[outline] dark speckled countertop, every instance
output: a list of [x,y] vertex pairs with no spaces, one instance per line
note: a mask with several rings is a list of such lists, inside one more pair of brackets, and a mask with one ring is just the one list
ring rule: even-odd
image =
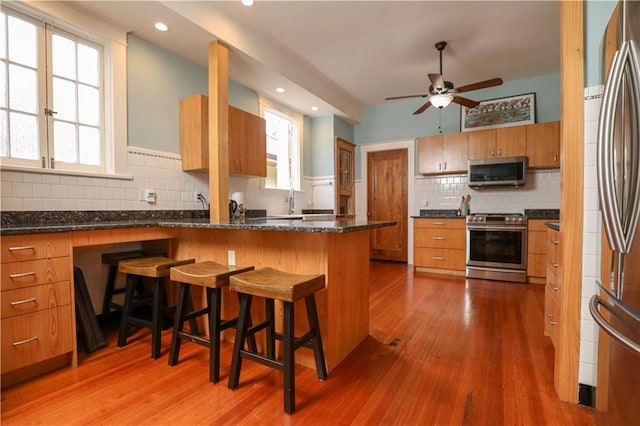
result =
[[464,218],[464,216],[458,215],[458,211],[453,209],[421,209],[419,216],[411,216],[414,218]]
[[[421,209],[419,216],[412,216],[412,218],[464,218],[464,216],[459,216],[457,209]],[[525,209],[524,212],[528,219],[534,219],[557,220],[559,219],[559,209]]]
[[181,227],[213,229],[263,230],[271,231],[344,233],[396,225],[395,221],[378,221],[340,220],[322,221],[318,220],[249,218],[243,221],[221,223],[210,223],[207,212],[202,210],[186,211],[156,211],[37,211],[33,212],[25,211],[2,212],[0,216],[1,235],[29,234],[33,233],[56,232],[144,227]]

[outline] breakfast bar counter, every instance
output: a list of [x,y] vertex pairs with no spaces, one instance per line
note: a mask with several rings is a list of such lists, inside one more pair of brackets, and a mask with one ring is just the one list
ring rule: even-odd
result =
[[[323,221],[306,221],[298,219],[268,219],[250,220],[240,223],[210,223],[208,218],[161,217],[144,220],[64,221],[41,223],[18,221],[3,212],[2,231],[3,240],[13,240],[22,245],[31,240],[46,241],[50,235],[67,240],[70,253],[77,247],[140,241],[166,240],[168,254],[175,258],[193,258],[197,261],[211,260],[223,264],[235,259],[236,266],[252,265],[256,268],[267,266],[293,273],[306,274],[324,273],[326,277],[326,288],[316,294],[320,324],[328,372],[333,369],[369,334],[369,230],[380,227],[393,226],[395,222]],[[223,311],[228,317],[235,316],[237,305],[236,295],[225,289],[223,300]],[[307,326],[304,303],[296,307],[296,332],[304,333]],[[304,348],[296,352],[296,362],[309,367],[314,367],[312,351]],[[76,339],[73,335],[73,349],[68,364],[77,365]],[[261,305],[256,302],[253,314],[259,318]],[[73,265],[70,261],[68,276],[73,277]],[[70,314],[74,315],[72,298]]]

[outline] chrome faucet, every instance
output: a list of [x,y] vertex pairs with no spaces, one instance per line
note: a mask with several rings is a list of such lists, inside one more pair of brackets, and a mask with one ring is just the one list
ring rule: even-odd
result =
[[294,207],[295,203],[294,198],[294,190],[295,189],[291,188],[288,200],[289,205],[288,208],[288,214],[290,214],[290,215],[294,213]]

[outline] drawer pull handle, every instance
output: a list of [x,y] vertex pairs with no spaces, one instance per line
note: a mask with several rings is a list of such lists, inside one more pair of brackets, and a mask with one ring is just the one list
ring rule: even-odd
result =
[[555,245],[558,245],[559,244],[559,240],[555,239],[551,239],[550,242]]
[[435,225],[445,225],[445,222],[432,222],[434,226]]
[[551,259],[550,263],[552,267],[557,268],[559,267],[559,264],[556,262],[552,260]]
[[432,259],[435,260],[445,260],[445,258],[443,257],[437,256],[433,256]]
[[548,282],[550,283],[548,285],[551,290],[555,292],[559,291],[559,287],[555,286],[554,286],[552,282]]
[[551,325],[556,325],[557,323],[557,321],[554,321],[553,318],[552,314],[547,314],[547,322]]
[[434,240],[443,240],[447,239],[445,237],[435,236],[431,238]]
[[9,278],[13,279],[16,278],[24,277],[29,276],[35,276],[36,274],[36,273],[32,271],[33,272],[18,273],[9,275]]
[[38,336],[35,336],[19,341],[12,342],[13,347],[17,346],[31,342],[36,341],[38,338]]
[[19,305],[32,302],[36,302],[36,298],[34,297],[32,298],[16,301],[10,302],[10,305],[13,306]]
[[18,246],[16,247],[9,247],[8,250],[11,251],[29,250],[34,250],[34,246]]

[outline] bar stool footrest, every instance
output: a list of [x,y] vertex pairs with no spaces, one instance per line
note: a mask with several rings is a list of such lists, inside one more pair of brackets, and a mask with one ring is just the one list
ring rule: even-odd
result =
[[280,361],[272,359],[266,356],[241,349],[240,352],[241,357],[244,358],[249,359],[253,361],[276,369],[284,372],[284,363]]

